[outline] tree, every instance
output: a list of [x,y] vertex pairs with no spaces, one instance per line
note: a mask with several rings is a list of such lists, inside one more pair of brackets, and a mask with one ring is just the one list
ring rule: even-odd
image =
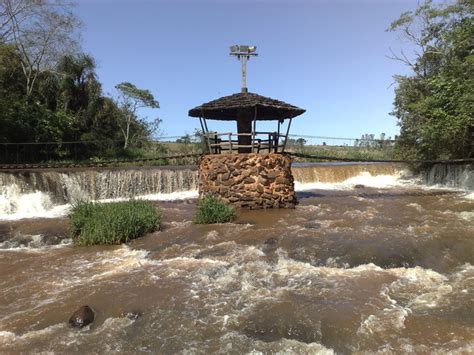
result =
[[403,13],[387,30],[400,32],[416,49],[410,56],[403,52],[399,54],[392,53],[392,58],[401,61],[410,67],[414,73],[410,76],[395,75],[396,88],[393,115],[397,117],[401,132],[396,144],[401,157],[416,159],[464,158],[472,155],[472,135],[474,131],[474,67],[474,25],[473,20],[474,2],[466,0],[458,0],[455,4],[438,6],[433,5],[431,1],[426,1],[414,11]]
[[185,145],[191,144],[191,137],[188,133],[183,136],[177,139],[176,138],[176,143],[186,144]]
[[[120,128],[122,132],[124,140],[124,150],[128,147],[130,139],[133,138],[132,128],[135,126],[135,133],[139,133],[140,129],[139,125],[147,127],[145,121],[141,120],[141,121],[136,117],[139,109],[148,107],[151,108],[159,108],[159,102],[154,97],[150,91],[145,89],[140,89],[128,82],[123,82],[115,86],[119,93],[119,103],[122,113],[120,120]],[[159,124],[159,121],[154,120]]]
[[44,70],[53,68],[61,54],[67,53],[77,46],[77,40],[75,34],[75,30],[80,23],[71,11],[72,3],[61,0],[48,1],[44,0],[0,0],[0,39],[6,43],[14,45],[20,56],[20,61],[25,81],[25,91],[27,98],[31,96],[39,74]]
[[301,150],[302,148],[303,150],[304,145],[307,143],[306,139],[302,138],[298,138],[298,140],[297,138],[295,142]]
[[90,55],[82,54],[77,55],[66,55],[60,58],[56,71],[59,78],[59,91],[57,97],[59,108],[75,117],[75,126],[80,136],[82,132],[87,132],[93,124],[94,118],[100,108],[101,86],[97,79],[95,71],[95,61]]

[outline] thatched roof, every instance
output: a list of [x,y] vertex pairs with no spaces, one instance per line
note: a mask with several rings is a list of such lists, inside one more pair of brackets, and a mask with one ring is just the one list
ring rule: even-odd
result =
[[288,118],[292,118],[302,114],[305,110],[278,100],[273,99],[253,93],[239,93],[223,97],[209,102],[189,110],[189,116],[194,117],[203,117],[207,119],[222,120],[237,120],[238,113],[247,112],[253,118],[255,108],[257,108],[257,120],[282,120]]

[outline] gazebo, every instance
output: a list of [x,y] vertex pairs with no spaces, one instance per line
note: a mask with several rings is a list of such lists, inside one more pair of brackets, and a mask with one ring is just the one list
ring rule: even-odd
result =
[[[219,154],[223,152],[254,153],[267,152],[280,153],[285,151],[287,141],[292,119],[302,114],[305,110],[287,103],[243,90],[243,92],[219,98],[189,110],[189,116],[199,118],[202,131],[210,153]],[[224,133],[213,132],[208,129],[207,120],[237,121],[237,133],[228,132]],[[278,121],[277,130],[273,132],[260,132],[256,130],[256,121],[273,121]],[[281,134],[280,130],[285,119],[289,119],[285,135]]]
[[[202,131],[207,143],[208,153],[202,156],[199,163],[199,195],[214,194],[220,196],[223,200],[236,206],[253,209],[266,208],[294,208],[297,202],[294,187],[294,181],[291,171],[291,158],[284,154],[292,119],[302,114],[305,110],[281,101],[248,92],[246,85],[246,60],[255,55],[256,46],[231,46],[231,55],[242,61],[242,92],[214,100],[189,110],[189,116],[199,118]],[[207,120],[237,121],[237,132],[218,133],[208,129]],[[257,121],[277,121],[277,130],[273,132],[257,132]],[[284,135],[280,134],[281,126],[287,118],[289,121]]]

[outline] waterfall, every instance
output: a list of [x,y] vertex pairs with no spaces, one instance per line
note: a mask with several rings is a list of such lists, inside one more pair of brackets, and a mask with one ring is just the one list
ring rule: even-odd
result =
[[[199,185],[197,168],[190,166],[174,167],[150,167],[75,169],[64,170],[58,169],[30,171],[0,172],[0,219],[12,219],[34,217],[51,217],[63,215],[72,202],[80,200],[110,200],[135,197],[155,199],[178,199],[194,197]],[[404,164],[336,163],[294,163],[292,169],[297,190],[320,188],[323,183],[325,188],[352,188],[358,184],[375,187],[383,187],[398,186],[406,183],[400,177],[408,170]],[[426,185],[440,185],[474,191],[474,164],[454,165],[447,165],[437,164],[423,174]]]
[[82,169],[64,171],[58,170],[50,170],[23,172],[0,173],[0,218],[52,217],[63,214],[65,208],[59,208],[80,200],[105,200],[146,196],[152,194],[156,200],[162,197],[176,198],[182,196],[189,197],[198,187],[198,174],[195,167],[142,167],[140,168]]
[[405,165],[397,164],[388,164],[384,163],[378,164],[363,163],[353,164],[348,163],[340,164],[323,164],[314,163],[312,164],[294,164],[292,171],[295,181],[302,184],[313,183],[340,183],[365,173],[372,176],[387,175],[395,175],[401,171],[406,169]]
[[78,200],[96,200],[126,198],[154,194],[165,194],[174,192],[196,190],[198,185],[197,169],[188,167],[162,168],[155,168],[123,169],[60,171],[21,172],[9,173],[0,173],[0,185],[4,189],[9,186],[16,186],[20,193],[24,194],[40,192],[47,193],[55,203],[68,203]]
[[474,164],[435,164],[424,173],[424,177],[426,185],[440,185],[462,189],[470,191],[474,191]]

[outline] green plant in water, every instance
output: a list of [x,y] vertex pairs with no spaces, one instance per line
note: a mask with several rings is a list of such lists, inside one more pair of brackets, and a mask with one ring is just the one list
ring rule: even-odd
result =
[[74,241],[75,245],[89,245],[120,244],[157,230],[161,224],[162,218],[161,212],[157,211],[151,202],[140,200],[126,201],[107,203],[79,202],[74,205],[69,216],[69,229]]
[[223,200],[216,196],[212,195],[207,195],[199,200],[194,218],[194,223],[199,224],[225,223],[233,220],[236,216],[235,209],[231,206],[227,205]]

